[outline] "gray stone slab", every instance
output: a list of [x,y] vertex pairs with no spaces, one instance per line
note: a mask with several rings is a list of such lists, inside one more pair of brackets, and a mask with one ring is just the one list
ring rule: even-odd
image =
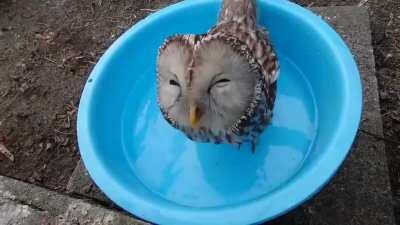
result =
[[0,225],[21,225],[44,224],[48,224],[46,223],[52,219],[47,212],[36,209],[31,207],[27,205],[20,204],[10,200],[0,198]]
[[[361,129],[348,158],[333,180],[319,194],[309,201],[296,209],[267,224],[320,225],[335,225],[343,224],[395,225],[387,164],[383,142],[375,139],[366,133],[373,133],[379,136],[383,136],[379,102],[377,80],[375,76],[375,65],[372,46],[368,13],[366,8],[355,7],[335,7],[313,8],[314,12],[320,15],[338,31],[351,49],[356,59],[362,76],[364,92],[364,108]],[[72,193],[75,193],[103,201],[108,201],[103,195],[99,189],[86,187],[96,187],[88,177],[83,165],[79,163],[70,182],[69,189]]]
[[0,176],[0,225],[7,225],[64,225],[80,224],[91,225],[144,225],[148,224],[117,211],[108,209],[92,202],[67,196],[42,188],[6,177]]
[[79,161],[67,185],[67,192],[72,193],[70,194],[75,194],[98,200],[105,203],[111,203],[111,202],[94,183],[91,179],[87,171],[84,166],[83,162]]
[[366,8],[355,7],[340,7],[318,8],[313,9],[316,13],[321,15],[327,22],[331,24],[347,43],[351,49],[356,59],[362,76],[364,104],[361,127],[351,152],[344,164],[332,181],[314,198],[288,214],[272,222],[271,224],[281,224],[334,225],[338,224],[365,225],[395,225],[392,198],[384,142],[374,138],[366,133],[372,133],[378,136],[383,136],[382,124],[379,101],[377,80],[375,74],[375,68],[368,13]]

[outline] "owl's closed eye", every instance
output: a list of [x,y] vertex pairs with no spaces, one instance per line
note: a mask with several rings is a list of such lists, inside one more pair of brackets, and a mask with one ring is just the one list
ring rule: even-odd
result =
[[246,0],[236,1],[224,0],[219,23],[207,33],[202,35],[185,35],[170,37],[160,48],[157,64],[158,76],[158,97],[160,108],[165,118],[175,127],[179,129],[192,140],[219,143],[223,142],[237,144],[247,141],[254,143],[258,136],[270,120],[275,99],[276,85],[276,80],[279,69],[278,61],[264,29],[259,28],[256,24],[256,0]]

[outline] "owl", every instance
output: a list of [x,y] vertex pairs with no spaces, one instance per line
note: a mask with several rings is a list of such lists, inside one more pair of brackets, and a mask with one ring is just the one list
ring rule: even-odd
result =
[[228,143],[240,146],[245,142],[250,142],[254,151],[259,136],[271,120],[275,100],[279,67],[278,60],[265,29],[257,25],[256,6],[256,0],[224,0],[217,24],[204,34],[198,35],[179,35],[170,37],[160,46],[157,61],[157,85],[158,103],[163,116],[172,126],[181,131],[192,140],[201,142]]

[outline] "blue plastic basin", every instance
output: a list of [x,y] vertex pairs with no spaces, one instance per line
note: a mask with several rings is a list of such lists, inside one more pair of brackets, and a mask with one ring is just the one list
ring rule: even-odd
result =
[[120,206],[138,217],[158,224],[181,225],[229,225],[256,224],[273,218],[291,209],[312,196],[332,177],[349,151],[360,121],[362,98],[359,73],[351,53],[342,40],[321,18],[292,3],[279,0],[259,0],[260,23],[268,28],[281,64],[281,74],[279,79],[277,100],[272,123],[263,133],[255,154],[251,154],[250,146],[244,146],[240,150],[228,145],[201,144],[190,141],[178,131],[169,126],[162,116],[156,102],[156,80],[155,69],[157,49],[166,37],[178,33],[202,33],[215,24],[221,1],[212,0],[190,0],[166,8],[146,18],[124,33],[105,53],[95,67],[85,86],[80,103],[78,118],[78,136],[79,146],[84,163],[94,181],[108,197]]

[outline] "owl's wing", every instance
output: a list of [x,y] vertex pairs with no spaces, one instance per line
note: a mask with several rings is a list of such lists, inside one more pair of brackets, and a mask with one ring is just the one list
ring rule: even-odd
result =
[[259,44],[253,45],[252,49],[263,68],[265,73],[263,75],[267,76],[271,84],[275,83],[278,77],[279,73],[279,63],[275,52],[274,51],[272,44],[269,38],[268,32],[263,28],[261,28],[261,27],[257,29],[257,40],[261,43]]
[[212,28],[208,33],[207,37],[204,39],[211,38],[223,34],[233,36],[237,38],[242,42],[246,44],[251,51],[253,55],[262,68],[262,72],[267,81],[267,84],[273,84],[277,80],[279,72],[279,65],[277,57],[274,51],[267,32],[264,28],[259,28],[256,30],[249,29],[249,27],[244,24],[240,23],[236,21],[230,21],[221,23]]
[[219,18],[219,23],[223,23],[233,21],[237,21],[237,22],[242,24],[247,27],[254,30],[256,27],[257,12],[256,5],[256,0],[241,0],[237,1],[229,0],[224,0],[223,3]]

